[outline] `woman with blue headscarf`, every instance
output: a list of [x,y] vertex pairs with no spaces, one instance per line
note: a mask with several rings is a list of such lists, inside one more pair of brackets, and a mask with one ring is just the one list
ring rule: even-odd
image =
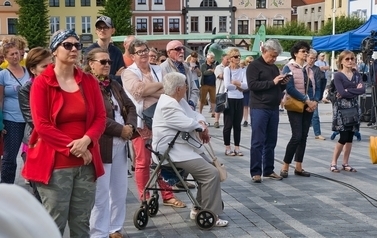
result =
[[51,39],[50,48],[56,63],[48,66],[45,71],[35,78],[30,95],[30,106],[34,125],[34,129],[30,138],[27,159],[22,173],[25,178],[35,182],[43,204],[58,226],[62,235],[68,220],[71,237],[89,237],[89,220],[95,197],[96,179],[105,173],[100,156],[98,141],[105,128],[106,116],[103,100],[97,80],[91,74],[85,74],[75,66],[78,60],[82,46],[76,33],[70,30],[56,32]]

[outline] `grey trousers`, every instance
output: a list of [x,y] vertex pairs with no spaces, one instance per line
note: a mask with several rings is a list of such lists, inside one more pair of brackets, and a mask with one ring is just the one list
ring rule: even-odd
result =
[[174,162],[175,166],[183,169],[192,175],[197,182],[198,183],[197,200],[203,209],[207,209],[218,215],[222,213],[222,202],[221,193],[220,176],[218,171],[215,166],[209,163],[203,158],[194,159],[182,162]]
[[96,187],[93,163],[88,165],[73,168],[59,169],[55,169],[48,184],[36,183],[38,191],[41,197],[42,203],[57,225],[63,237],[64,230],[68,220],[71,238],[89,238],[89,218],[94,204]]

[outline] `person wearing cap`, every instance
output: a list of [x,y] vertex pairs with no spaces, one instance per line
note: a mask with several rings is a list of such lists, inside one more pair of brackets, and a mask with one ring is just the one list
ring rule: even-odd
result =
[[322,99],[324,91],[326,87],[327,83],[328,71],[329,73],[330,68],[329,64],[325,61],[325,53],[321,52],[323,53],[320,53],[317,60],[314,64],[319,67],[322,73],[320,83],[321,94],[321,99]]
[[112,21],[110,17],[104,16],[100,16],[96,21],[95,25],[98,38],[97,42],[89,46],[85,51],[85,55],[93,49],[99,47],[105,49],[109,52],[110,58],[112,62],[110,69],[109,77],[114,80],[115,80],[122,85],[121,74],[125,67],[121,50],[117,47],[111,43],[111,36],[115,33],[115,29]]
[[71,237],[89,237],[89,220],[94,203],[96,188],[96,179],[104,174],[104,170],[99,149],[99,140],[105,129],[106,121],[106,114],[103,100],[98,81],[90,74],[83,73],[76,65],[82,45],[76,33],[72,30],[63,30],[55,33],[51,38],[50,49],[55,59],[55,64],[51,64],[39,75],[34,79],[30,94],[30,105],[34,128],[30,137],[26,162],[22,172],[24,178],[35,182],[43,204],[57,225],[62,236],[68,221]]

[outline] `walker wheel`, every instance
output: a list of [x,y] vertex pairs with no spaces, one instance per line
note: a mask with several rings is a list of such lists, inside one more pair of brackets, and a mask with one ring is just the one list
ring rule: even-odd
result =
[[212,211],[204,209],[199,211],[198,212],[195,218],[196,225],[201,229],[204,230],[208,230],[214,227],[214,226],[216,222],[216,217],[214,213]]
[[145,228],[147,226],[148,222],[148,209],[144,207],[140,208],[135,212],[133,219],[134,225],[137,229],[141,230]]
[[159,207],[158,198],[152,196],[149,200],[148,202],[148,206],[149,216],[153,217],[158,213]]
[[222,200],[222,210],[224,210],[224,206],[225,208],[224,203],[224,202]]

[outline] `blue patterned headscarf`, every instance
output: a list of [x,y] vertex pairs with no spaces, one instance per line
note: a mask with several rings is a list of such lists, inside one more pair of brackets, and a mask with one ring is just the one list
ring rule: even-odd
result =
[[73,37],[79,40],[79,38],[77,34],[72,30],[65,30],[58,33],[54,36],[52,38],[50,42],[50,48],[51,52],[54,52],[61,43],[66,39],[70,37]]

